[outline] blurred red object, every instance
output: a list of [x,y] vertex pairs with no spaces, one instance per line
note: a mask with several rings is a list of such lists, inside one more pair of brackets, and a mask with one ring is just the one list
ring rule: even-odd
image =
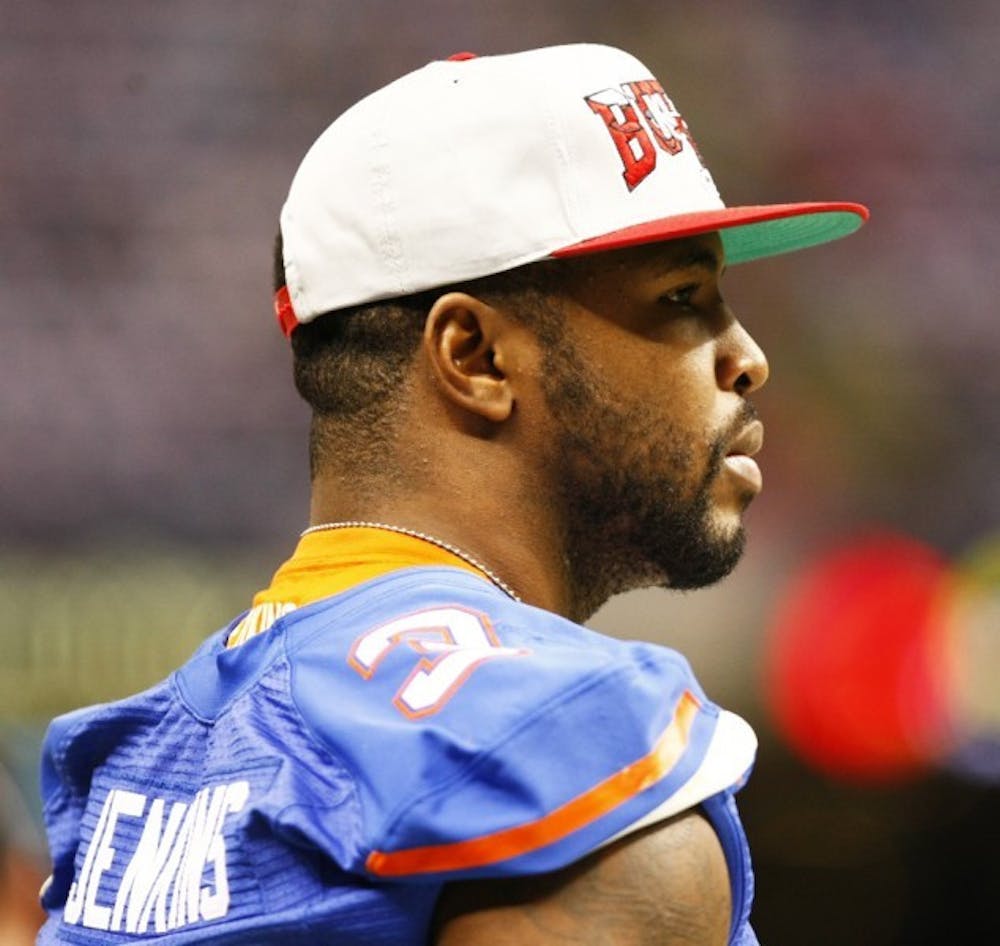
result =
[[780,732],[804,760],[830,775],[858,781],[892,781],[914,775],[942,756],[950,746],[950,690],[953,673],[945,606],[951,583],[948,565],[933,549],[909,537],[881,532],[854,540],[820,556],[793,580],[780,601],[770,629],[765,656],[765,695]]

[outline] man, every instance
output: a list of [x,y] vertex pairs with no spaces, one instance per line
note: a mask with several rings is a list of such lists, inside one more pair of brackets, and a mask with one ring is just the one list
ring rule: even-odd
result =
[[607,639],[578,625],[612,594],[642,586],[699,587],[726,575],[743,549],[742,513],[762,484],[754,460],[763,432],[748,398],[767,378],[766,358],[728,308],[719,289],[724,266],[845,236],[868,215],[853,203],[725,208],[675,107],[647,68],[625,52],[598,46],[568,46],[498,57],[457,56],[413,73],[361,101],[332,125],[306,154],[281,215],[276,312],[293,346],[296,385],[313,410],[311,525],[268,589],[170,679],[135,698],[61,717],[47,736],[43,780],[54,872],[42,899],[50,916],[39,941],[397,944],[517,943],[750,944],[751,863],[733,799],[754,761],[755,738],[746,723],[710,702],[681,656],[662,647]]

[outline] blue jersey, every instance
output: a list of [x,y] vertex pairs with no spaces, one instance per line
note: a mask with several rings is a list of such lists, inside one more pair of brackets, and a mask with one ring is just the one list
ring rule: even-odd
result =
[[747,724],[708,701],[683,657],[668,648],[608,638],[547,612],[511,600],[479,578],[457,568],[425,567],[399,570],[285,614],[267,631],[230,650],[224,645],[232,625],[209,639],[181,669],[142,695],[58,717],[46,734],[42,789],[54,874],[42,897],[49,916],[38,943],[196,943],[424,944],[441,887],[453,879],[500,877],[558,870],[644,825],[699,805],[719,834],[728,863],[733,895],[732,945],[757,943],[748,922],[753,880],[746,843],[732,796],[751,766],[756,743]]

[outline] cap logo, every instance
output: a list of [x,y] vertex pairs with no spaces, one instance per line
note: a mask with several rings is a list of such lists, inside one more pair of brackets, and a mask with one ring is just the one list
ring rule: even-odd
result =
[[593,112],[601,118],[623,163],[623,177],[629,191],[634,190],[656,167],[658,150],[671,157],[679,154],[685,146],[685,141],[699,154],[686,123],[657,80],[652,78],[628,83],[586,96],[585,100]]

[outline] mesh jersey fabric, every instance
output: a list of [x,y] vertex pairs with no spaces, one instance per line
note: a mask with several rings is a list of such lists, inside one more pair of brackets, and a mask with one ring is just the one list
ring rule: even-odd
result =
[[707,698],[682,656],[666,648],[608,638],[541,610],[514,602],[468,570],[427,566],[397,570],[285,614],[267,631],[232,649],[224,646],[238,619],[208,640],[184,667],[143,694],[59,717],[51,726],[44,746],[43,793],[54,871],[42,902],[50,914],[39,943],[199,942],[424,944],[440,888],[451,879],[556,871],[647,820],[699,803],[716,829],[726,855],[733,893],[732,946],[756,944],[748,919],[754,884],[748,851],[732,795],[744,781],[749,762],[728,765],[727,715]]

